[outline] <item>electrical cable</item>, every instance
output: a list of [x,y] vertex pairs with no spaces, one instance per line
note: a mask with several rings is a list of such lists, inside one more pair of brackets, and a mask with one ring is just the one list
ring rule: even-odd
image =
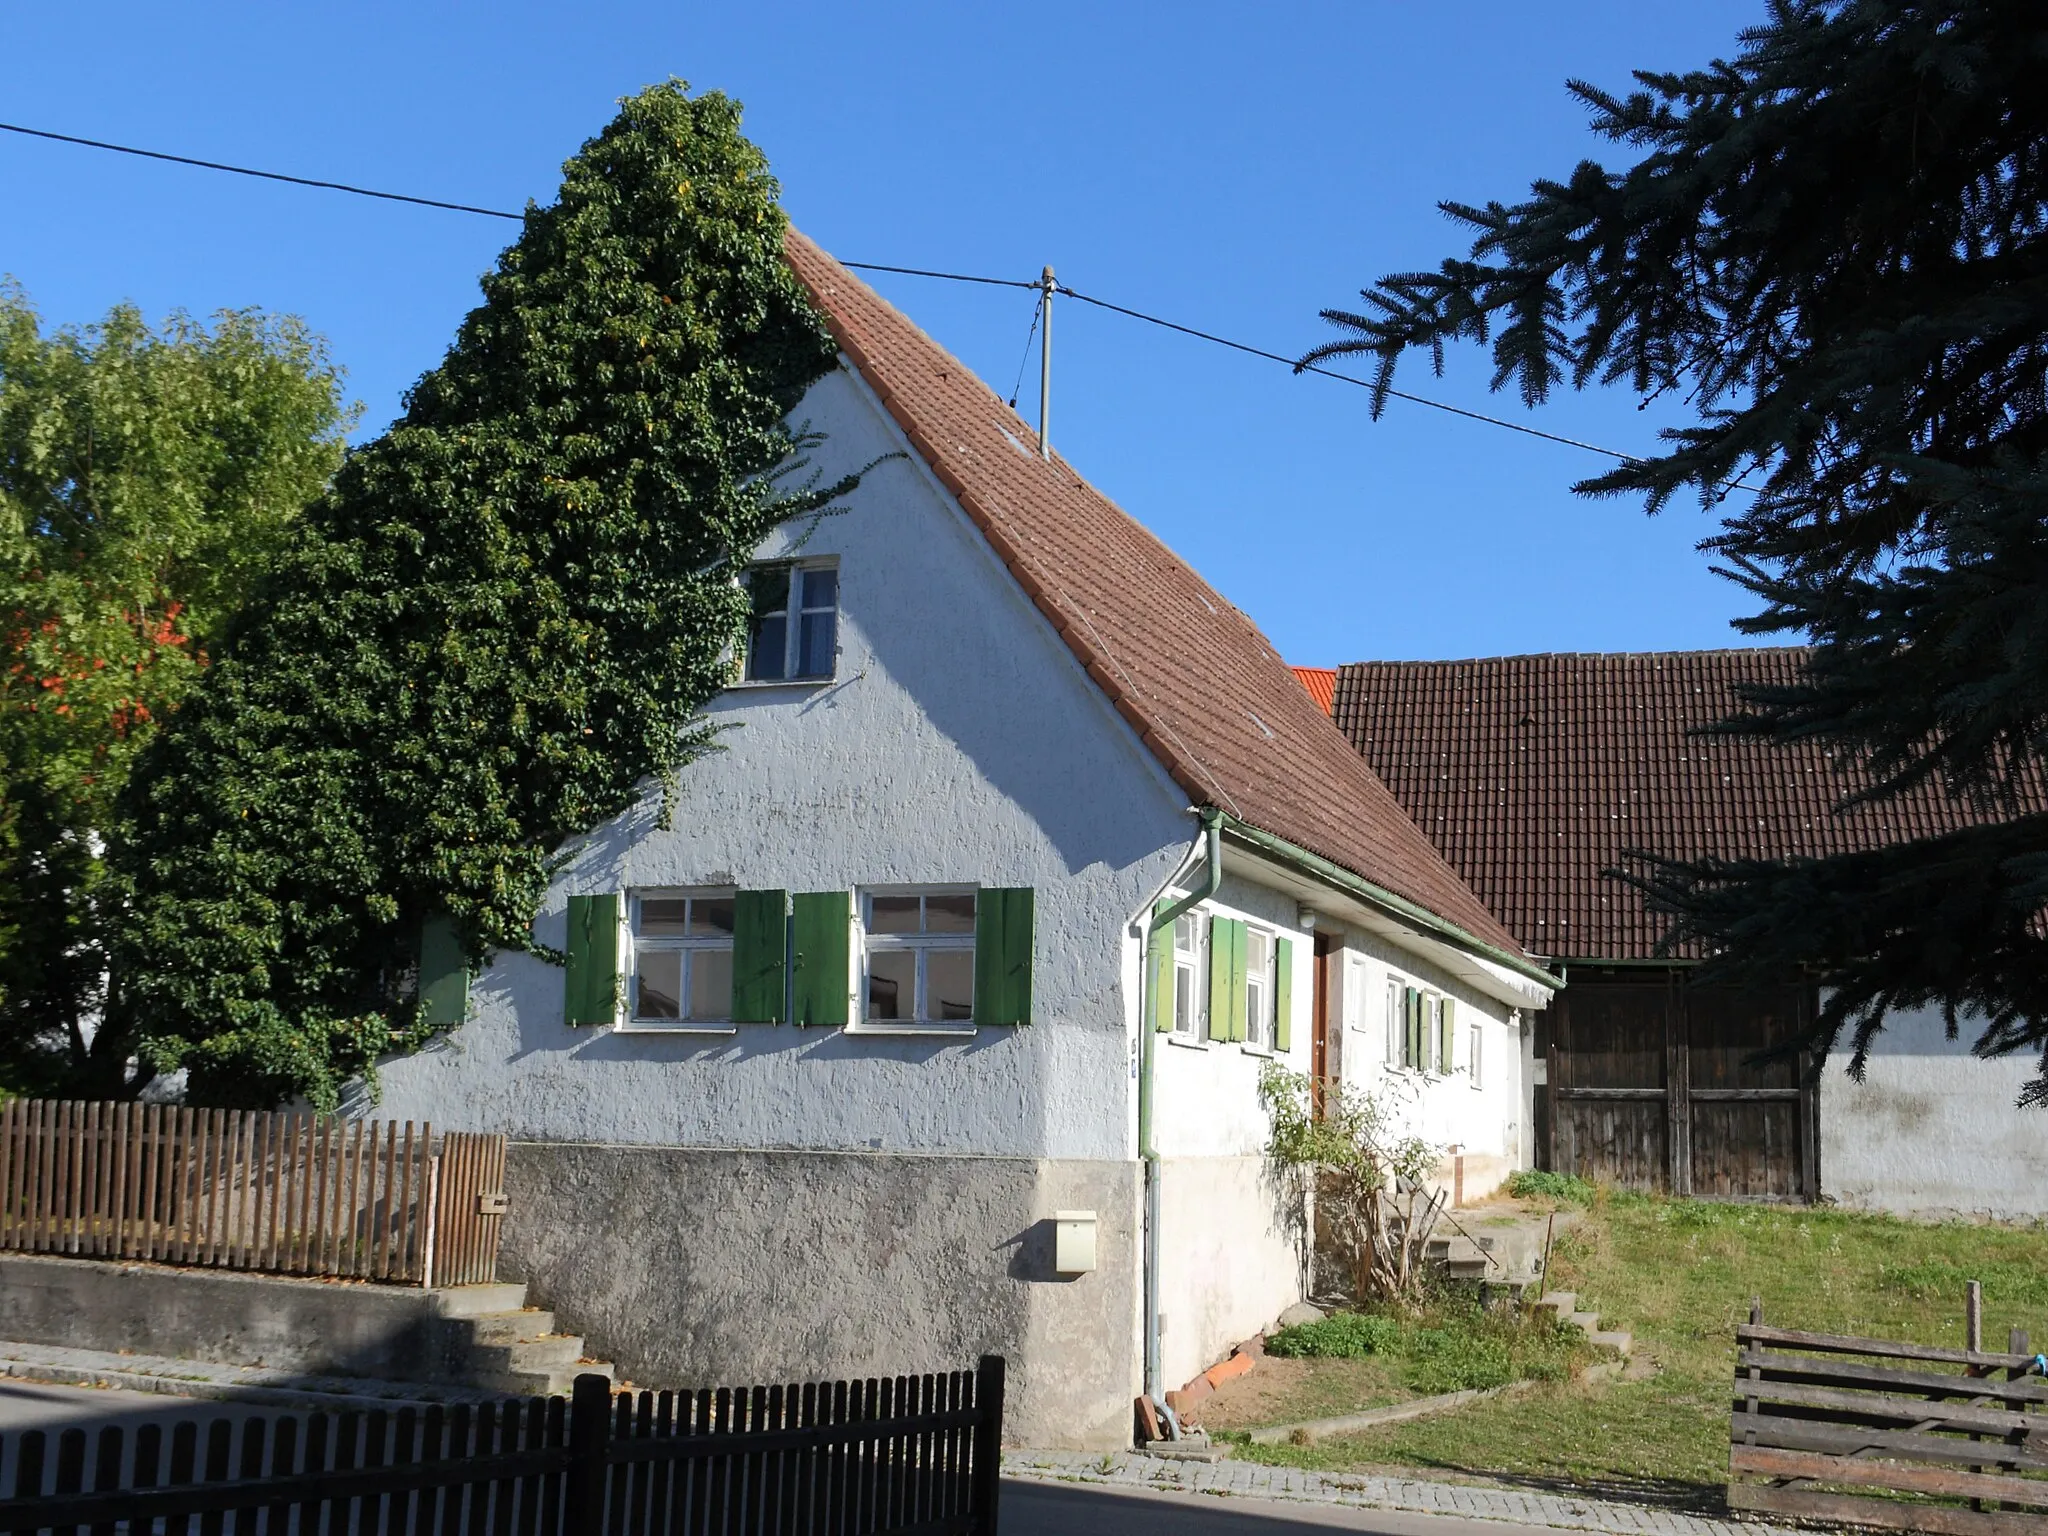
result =
[[[523,214],[256,169],[1,122],[0,131],[172,163],[395,202],[516,221],[525,218]],[[1292,358],[1056,285],[1055,291],[1083,303],[1249,355],[1284,364],[1298,373],[1311,373],[1368,389],[1376,388],[1371,382],[1316,365],[1302,366]],[[1645,463],[1641,457],[1388,387],[1387,396],[1562,445],[1600,454],[1627,463]],[[1001,287],[1042,290],[1043,281],[1026,281],[854,261],[841,261],[840,265],[852,269]],[[1736,480],[1723,489],[1723,497],[1733,489],[1756,490]],[[1033,334],[1042,311],[1043,300],[1033,316]],[[1022,365],[1011,405],[1021,389]],[[1027,336],[1026,361],[1031,343]]]
[[337,182],[312,179],[172,154],[69,135],[7,123],[0,123],[0,130],[24,135],[146,158],[320,189],[340,191],[367,197],[511,220],[522,220],[524,215],[470,205],[364,188]]
[[1022,382],[1030,357],[1032,343],[1044,308],[1044,298],[1043,293],[1034,308],[1016,379],[1007,404],[1015,411],[1021,391]]

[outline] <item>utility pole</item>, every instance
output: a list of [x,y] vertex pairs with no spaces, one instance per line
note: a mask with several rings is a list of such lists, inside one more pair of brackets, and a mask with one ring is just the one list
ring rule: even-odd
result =
[[1041,281],[1042,296],[1041,383],[1040,416],[1038,442],[1041,457],[1050,461],[1050,411],[1052,316],[1053,299],[1056,287],[1053,267],[1048,264],[1043,269]]

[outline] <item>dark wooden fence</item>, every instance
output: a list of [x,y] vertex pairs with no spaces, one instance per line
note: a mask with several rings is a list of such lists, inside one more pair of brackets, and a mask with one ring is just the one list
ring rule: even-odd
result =
[[503,1198],[505,1137],[451,1132],[436,1140],[430,1124],[344,1121],[329,1116],[228,1111],[130,1103],[17,1100],[0,1105],[0,1249],[434,1285],[479,1283],[494,1280]]
[[996,1536],[1005,1361],[984,1356],[975,1372],[769,1387],[613,1395],[605,1377],[582,1375],[570,1404],[559,1398],[331,1414],[249,1416],[198,1423],[26,1433],[12,1447],[13,1489],[0,1504],[0,1533],[52,1531],[111,1536],[117,1526],[136,1536],[511,1536]]
[[1728,1498],[1730,1508],[1825,1521],[1967,1536],[2041,1536],[2048,1531],[2048,1444],[2030,1440],[2036,1432],[2048,1439],[2048,1381],[2039,1375],[2024,1332],[2014,1329],[2004,1353],[1982,1351],[1976,1289],[1972,1285],[1968,1349],[1958,1350],[1876,1339],[1800,1332],[1763,1326],[1760,1304],[1752,1304],[1750,1325],[1739,1327]]

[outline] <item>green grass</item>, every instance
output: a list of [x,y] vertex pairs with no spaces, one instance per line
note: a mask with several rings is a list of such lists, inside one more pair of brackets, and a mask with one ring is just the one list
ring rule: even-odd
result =
[[2048,1341],[2048,1229],[1963,1223],[1928,1224],[1826,1208],[1774,1207],[1666,1200],[1601,1191],[1578,1223],[1557,1235],[1552,1287],[1571,1290],[1610,1327],[1627,1328],[1660,1371],[1645,1381],[1562,1382],[1433,1417],[1308,1447],[1247,1447],[1236,1454],[1327,1470],[1391,1466],[1593,1491],[1607,1489],[1709,1508],[1725,1483],[1728,1412],[1734,1365],[1733,1331],[1758,1296],[1770,1325],[1960,1346],[1964,1343],[1963,1284],[1974,1277],[1984,1284],[1985,1340],[2003,1349],[2010,1326],[2030,1327],[2036,1349]]
[[1543,1200],[1557,1205],[1590,1206],[1596,1194],[1595,1186],[1583,1179],[1573,1175],[1537,1170],[1526,1170],[1513,1174],[1508,1182],[1507,1193],[1517,1199]]
[[1547,1316],[1525,1317],[1499,1309],[1482,1310],[1471,1294],[1453,1289],[1431,1298],[1416,1317],[1379,1313],[1337,1313],[1316,1322],[1283,1329],[1267,1340],[1267,1353],[1283,1358],[1382,1359],[1392,1377],[1417,1396],[1496,1387],[1518,1379],[1562,1381],[1594,1354],[1576,1331],[1559,1325]]

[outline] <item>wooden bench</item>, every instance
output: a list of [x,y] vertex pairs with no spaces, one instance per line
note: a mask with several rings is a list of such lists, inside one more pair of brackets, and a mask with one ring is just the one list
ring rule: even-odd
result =
[[1876,1339],[1801,1332],[1763,1326],[1760,1304],[1752,1304],[1750,1324],[1738,1328],[1728,1499],[1730,1509],[1960,1536],[2040,1536],[2048,1532],[2048,1380],[2037,1374],[2024,1331],[2014,1330],[2004,1354],[1981,1350],[1977,1293],[1972,1286],[1970,1348],[1958,1350]]

